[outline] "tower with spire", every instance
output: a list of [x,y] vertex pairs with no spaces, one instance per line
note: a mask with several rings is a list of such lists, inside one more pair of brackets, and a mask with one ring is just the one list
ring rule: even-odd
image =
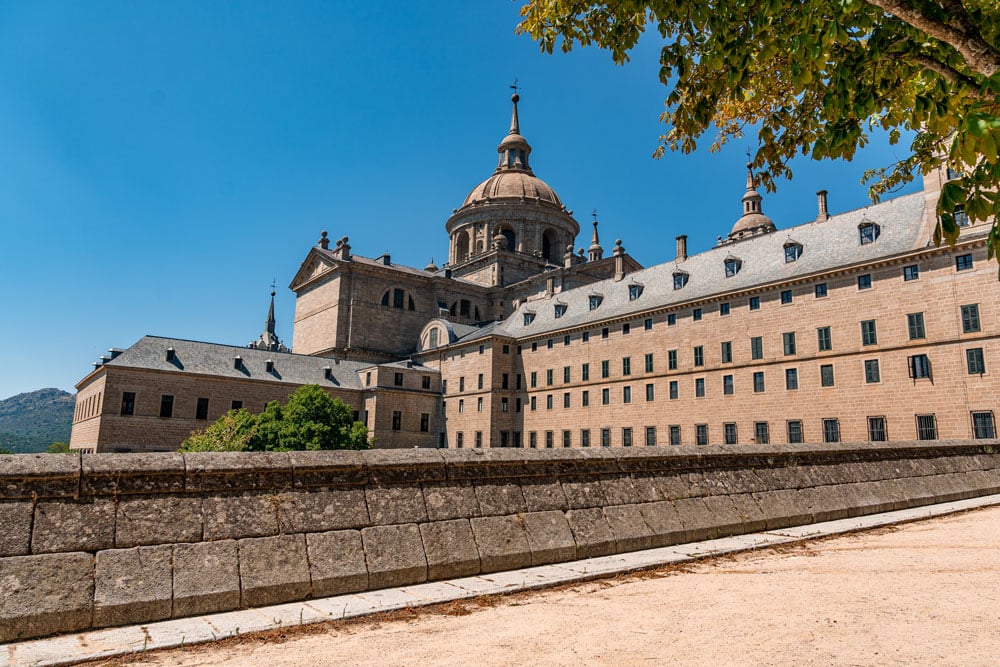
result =
[[276,321],[274,311],[274,304],[275,292],[273,286],[270,295],[270,301],[264,330],[256,340],[249,343],[247,347],[253,349],[277,352],[288,352],[290,351],[280,340],[276,333]]
[[746,190],[742,198],[742,215],[735,223],[731,231],[720,244],[730,244],[763,234],[773,233],[776,229],[775,223],[762,212],[762,197],[756,189],[754,176],[751,163],[749,161],[746,165],[747,171]]

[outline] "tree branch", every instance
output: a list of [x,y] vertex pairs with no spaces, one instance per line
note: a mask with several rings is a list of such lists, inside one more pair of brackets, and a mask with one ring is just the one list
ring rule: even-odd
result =
[[922,54],[916,54],[913,56],[914,62],[926,69],[935,72],[955,85],[966,89],[973,94],[978,96],[980,91],[980,87],[974,79],[945,64],[940,62],[929,56]]

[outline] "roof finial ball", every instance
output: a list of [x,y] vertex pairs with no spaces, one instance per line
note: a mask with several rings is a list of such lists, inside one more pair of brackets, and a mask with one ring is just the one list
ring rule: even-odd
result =
[[321,232],[321,237],[318,242],[319,247],[324,250],[328,249],[329,245],[328,232],[325,230]]

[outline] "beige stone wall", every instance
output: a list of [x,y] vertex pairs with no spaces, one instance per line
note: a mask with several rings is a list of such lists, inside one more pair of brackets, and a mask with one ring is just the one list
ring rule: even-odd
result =
[[297,293],[296,297],[292,349],[299,354],[318,354],[338,346],[339,317],[343,295],[339,275],[333,274]]
[[104,375],[95,377],[85,385],[80,388],[77,395],[71,432],[70,443],[71,448],[93,453],[97,446],[102,416],[105,412],[106,390],[106,379]]

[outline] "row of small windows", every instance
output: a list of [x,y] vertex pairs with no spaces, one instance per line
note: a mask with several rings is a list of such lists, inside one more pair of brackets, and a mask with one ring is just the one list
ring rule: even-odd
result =
[[[995,419],[992,411],[974,411],[970,413],[973,437],[977,439],[992,439],[996,437]],[[605,427],[598,429],[598,443],[602,448],[619,444],[613,441],[614,430],[620,434],[620,446],[629,447],[636,445],[634,427],[622,427],[615,429]],[[939,437],[935,414],[914,415],[916,437],[920,440],[935,440]],[[867,438],[872,442],[888,442],[889,433],[886,416],[866,416]],[[576,444],[573,439],[573,429],[561,429],[559,442],[562,447],[569,448],[575,444],[585,448],[592,446],[591,428],[579,429]],[[836,443],[841,441],[840,419],[831,417],[820,419],[820,430],[823,441],[827,443]],[[552,448],[556,446],[556,430],[541,431],[541,440],[537,431],[528,431],[527,444],[529,448]],[[787,420],[786,425],[786,436],[788,444],[800,444],[804,442],[803,420]],[[752,442],[756,444],[771,444],[770,422],[757,421],[753,423]],[[722,443],[728,445],[738,445],[738,425],[734,422],[724,422],[723,427]],[[500,431],[500,447],[521,447],[522,440],[520,431]],[[710,445],[709,424],[694,424],[694,444],[700,446]],[[674,446],[685,444],[681,425],[668,425],[668,444]],[[647,447],[659,445],[656,426],[647,426],[639,430]],[[464,445],[464,433],[460,431],[455,434],[455,446],[461,449]],[[475,448],[483,447],[483,431],[475,431]]]
[[[160,398],[159,418],[174,418],[175,395],[162,394]],[[136,392],[123,392],[120,411],[122,416],[131,416],[135,414],[136,404]],[[196,400],[194,419],[207,420],[209,411],[209,398],[199,396]],[[230,409],[236,410],[243,407],[243,402],[239,400],[232,400]]]
[[102,404],[103,392],[99,392],[75,403],[73,422],[75,422],[91,418],[96,416],[100,413]]
[[403,289],[393,288],[385,292],[381,299],[381,305],[386,307],[391,306],[400,309],[406,309],[411,311],[415,311],[415,304],[412,295],[407,294]]

